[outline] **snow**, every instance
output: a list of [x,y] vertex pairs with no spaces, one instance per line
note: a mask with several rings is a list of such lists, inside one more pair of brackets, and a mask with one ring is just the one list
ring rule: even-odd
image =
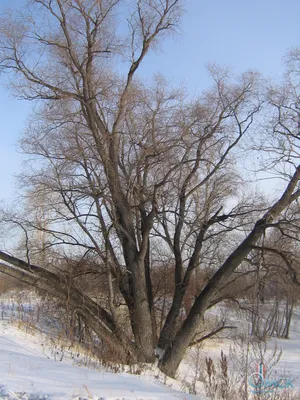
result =
[[278,347],[282,349],[283,353],[277,367],[285,371],[293,377],[293,384],[295,388],[300,388],[300,309],[298,308],[294,310],[289,339],[272,339],[272,342],[277,344]]
[[[112,373],[95,362],[94,369],[87,367],[86,356],[82,355],[77,358],[76,350],[67,350],[67,345],[63,350],[57,344],[53,345],[49,328],[45,325],[39,327],[41,332],[31,329],[29,325],[21,323],[22,329],[18,329],[18,319],[30,320],[36,325],[34,313],[37,298],[24,297],[18,306],[15,299],[4,298],[0,302],[0,358],[0,399],[15,400],[57,400],[61,399],[86,400],[164,400],[204,400],[206,395],[196,396],[181,392],[191,388],[191,383],[195,378],[197,373],[195,365],[187,355],[180,368],[180,380],[173,380],[166,377],[156,368],[145,369],[140,376],[122,372]],[[271,352],[276,342],[278,349],[282,349],[282,356],[276,367],[280,375],[292,378],[294,389],[300,389],[300,308],[296,308],[294,315],[289,340],[268,339],[268,348]],[[232,342],[230,338],[207,340],[201,350],[201,357],[209,356],[216,360],[220,359],[221,349],[227,356]],[[196,381],[197,393],[205,393],[203,381]],[[239,331],[244,329],[244,322],[239,318]],[[156,353],[160,358],[162,349],[156,348]],[[211,312],[219,314],[221,310],[217,308]],[[233,324],[237,322],[236,315],[233,319]]]
[[161,348],[157,346],[154,351],[155,355],[158,359],[159,360],[161,360],[163,357],[165,352],[164,349]]
[[37,335],[33,336],[18,329],[8,321],[0,321],[0,399],[57,400],[75,399],[110,400],[183,400],[202,399],[198,396],[194,396],[173,390],[149,376],[139,376],[122,373],[113,373],[103,370],[99,371],[73,365],[72,360],[65,359],[61,362],[50,359],[43,347],[42,337]]

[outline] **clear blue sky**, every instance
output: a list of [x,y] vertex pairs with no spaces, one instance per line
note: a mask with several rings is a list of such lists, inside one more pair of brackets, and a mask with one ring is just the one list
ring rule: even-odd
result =
[[[283,70],[282,58],[290,48],[300,46],[300,0],[186,0],[185,5],[186,10],[181,27],[181,34],[167,39],[157,53],[151,54],[141,72],[145,77],[150,75],[154,72],[160,72],[169,77],[175,85],[183,82],[194,95],[207,86],[208,80],[205,65],[210,62],[230,66],[237,72],[253,69],[259,70],[265,75],[277,78]],[[2,86],[0,89],[0,199],[10,199],[15,191],[13,175],[20,171],[22,157],[17,151],[17,141],[22,131],[30,108],[30,104],[14,100]],[[18,7],[26,2],[22,0],[0,0],[0,12],[9,7]]]

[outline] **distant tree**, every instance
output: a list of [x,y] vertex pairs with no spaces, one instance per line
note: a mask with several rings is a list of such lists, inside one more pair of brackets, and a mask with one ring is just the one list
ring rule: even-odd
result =
[[[105,304],[91,295],[75,280],[68,282],[55,272],[55,256],[51,260],[52,268],[45,268],[30,261],[30,247],[26,262],[0,251],[0,271],[10,275],[66,301],[89,327],[117,352],[123,362],[152,362],[156,345],[161,351],[160,367],[167,375],[174,376],[186,350],[195,338],[207,309],[225,299],[247,257],[269,227],[281,221],[283,212],[299,198],[300,167],[281,156],[272,161],[281,165],[287,161],[290,168],[284,172],[288,184],[276,203],[268,204],[257,198],[242,194],[243,180],[237,167],[241,158],[237,149],[248,133],[257,134],[253,128],[256,116],[263,112],[263,103],[267,101],[262,95],[259,74],[249,72],[236,79],[231,79],[228,71],[213,66],[209,69],[213,80],[213,87],[193,102],[181,91],[170,88],[165,79],[157,77],[149,85],[136,75],[148,52],[164,36],[178,27],[181,11],[180,0],[138,0],[128,4],[120,0],[31,0],[24,14],[12,13],[3,16],[0,25],[0,69],[12,75],[11,86],[17,97],[38,102],[33,116],[22,139],[22,148],[32,159],[32,164],[21,178],[26,193],[33,197],[42,199],[43,213],[48,217],[46,226],[36,215],[37,208],[30,203],[16,219],[25,231],[36,230],[44,232],[41,251],[80,255],[81,273],[84,259],[96,259],[95,265],[104,272],[110,301]],[[269,128],[258,132],[263,135],[265,151],[268,140],[283,143],[280,152],[286,153],[285,143],[298,142],[298,131],[293,118],[298,112],[297,99],[285,113],[285,131],[277,132],[279,117],[273,112]],[[165,304],[163,323],[157,326],[157,309],[162,305],[155,297],[152,279],[158,266],[172,266],[173,294]],[[286,99],[286,91],[295,98],[297,87],[288,82],[278,93],[282,93],[282,101],[268,100],[270,110],[281,110]],[[185,296],[190,294],[189,285],[198,276],[206,277],[196,287],[195,298],[183,314]],[[119,297],[128,312],[129,330],[120,322]]]

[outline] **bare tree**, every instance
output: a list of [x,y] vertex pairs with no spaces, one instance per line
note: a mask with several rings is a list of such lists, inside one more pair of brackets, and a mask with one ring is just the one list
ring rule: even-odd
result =
[[[138,77],[137,72],[146,55],[159,39],[178,26],[181,12],[180,0],[137,0],[132,7],[119,0],[32,0],[24,15],[4,15],[0,30],[0,69],[13,75],[11,84],[18,97],[37,101],[38,105],[22,141],[23,150],[34,159],[31,168],[21,177],[27,193],[41,199],[47,224],[41,222],[36,207],[27,205],[26,213],[16,218],[24,231],[35,230],[44,232],[41,252],[60,248],[69,255],[75,253],[81,257],[81,264],[90,254],[97,258],[96,266],[106,273],[108,303],[104,304],[91,296],[74,280],[71,287],[55,271],[55,258],[51,259],[52,269],[45,269],[30,260],[30,248],[26,262],[0,251],[0,270],[68,302],[86,324],[118,352],[123,361],[153,361],[155,345],[162,349],[161,369],[170,376],[174,375],[187,348],[194,341],[206,310],[228,296],[225,288],[234,282],[234,275],[269,227],[279,221],[283,213],[299,196],[300,166],[294,165],[286,175],[288,183],[280,198],[270,206],[258,198],[245,198],[239,194],[243,182],[236,165],[239,159],[236,150],[243,139],[252,129],[256,115],[261,112],[263,102],[257,73],[250,72],[232,80],[228,71],[213,66],[210,70],[213,81],[213,87],[193,102],[182,91],[171,89],[162,77],[156,77],[153,84],[147,85]],[[155,316],[161,303],[156,297],[152,279],[159,250],[165,264],[173,267],[173,293],[166,305],[160,330]],[[185,309],[184,302],[193,277],[199,277],[199,270],[207,271],[205,282],[195,286],[195,300]],[[130,330],[121,324],[119,311],[120,299],[126,309]],[[290,140],[291,134],[285,131],[282,138]],[[34,19],[32,13],[39,11],[39,17]]]

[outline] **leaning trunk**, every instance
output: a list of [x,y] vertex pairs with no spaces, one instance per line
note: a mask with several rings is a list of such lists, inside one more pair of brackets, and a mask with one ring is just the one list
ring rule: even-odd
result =
[[[35,266],[29,266],[27,271],[23,261],[10,256],[6,256],[16,263],[18,262],[25,267],[21,268],[0,263],[0,272],[4,273],[53,296],[67,303],[72,309],[76,310],[77,315],[80,316],[87,326],[103,339],[106,345],[110,347],[114,352],[118,354],[121,360],[125,363],[138,361],[139,357],[139,353],[135,346],[123,336],[115,327],[113,321],[108,313],[96,303],[78,289],[74,287],[70,288],[63,279],[50,272]],[[6,258],[5,254],[1,252],[0,259]]]
[[237,269],[244,259],[250,252],[253,246],[262,236],[268,225],[272,223],[289,204],[300,196],[300,190],[294,191],[297,186],[300,179],[300,166],[298,166],[285,191],[281,197],[265,214],[260,220],[258,220],[250,233],[229,257],[208,282],[206,286],[197,298],[188,316],[172,342],[167,347],[161,362],[161,370],[173,378],[186,351],[193,339],[197,331],[199,324],[210,304],[213,304],[219,297],[219,292],[223,286],[225,286],[232,273]]

